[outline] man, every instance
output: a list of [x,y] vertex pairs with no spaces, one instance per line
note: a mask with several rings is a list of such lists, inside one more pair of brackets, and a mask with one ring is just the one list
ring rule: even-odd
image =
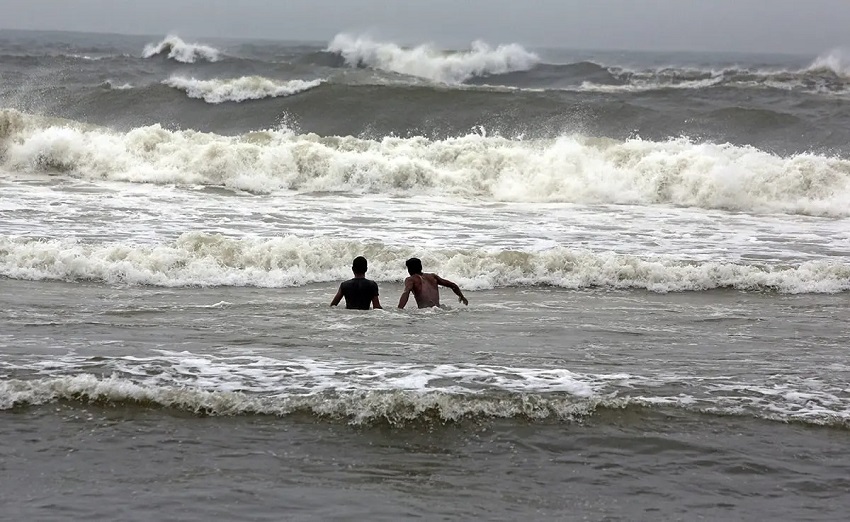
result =
[[346,299],[346,309],[354,309],[369,310],[371,304],[374,309],[381,309],[382,307],[379,301],[379,292],[377,283],[365,277],[367,269],[367,261],[363,256],[358,256],[353,260],[352,269],[355,278],[343,282],[340,286],[338,291],[331,302],[330,306],[337,306],[343,297]]
[[451,281],[444,279],[433,273],[422,273],[422,265],[420,259],[416,258],[412,258],[406,261],[406,264],[410,277],[406,278],[403,293],[398,304],[398,308],[404,308],[408,301],[411,290],[419,308],[425,308],[439,306],[439,290],[438,285],[446,286],[451,289],[459,297],[459,301],[468,306],[468,301],[464,296],[458,285]]

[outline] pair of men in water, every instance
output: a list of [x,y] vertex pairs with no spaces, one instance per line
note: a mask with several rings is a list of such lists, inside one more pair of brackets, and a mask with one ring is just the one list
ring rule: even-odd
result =
[[[422,262],[417,258],[412,258],[405,261],[410,276],[406,278],[404,289],[398,304],[398,308],[404,308],[408,302],[411,291],[419,308],[428,308],[440,305],[439,298],[439,286],[446,286],[453,291],[464,305],[468,305],[468,301],[464,296],[458,285],[435,274],[422,272]],[[377,283],[365,277],[367,269],[367,260],[359,255],[353,262],[352,269],[355,277],[342,283],[338,291],[331,302],[331,306],[336,306],[345,297],[347,309],[359,309],[368,310],[371,306],[377,309],[381,308]]]

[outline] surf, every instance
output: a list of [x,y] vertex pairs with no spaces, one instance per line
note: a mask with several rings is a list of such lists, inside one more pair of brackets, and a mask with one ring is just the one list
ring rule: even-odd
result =
[[221,52],[214,47],[198,43],[188,43],[176,35],[167,35],[161,42],[146,45],[142,53],[142,58],[153,58],[158,56],[162,56],[180,63],[194,63],[200,61],[215,62],[221,59]]
[[451,84],[462,83],[470,78],[530,69],[541,61],[538,56],[517,44],[503,44],[494,48],[481,41],[474,41],[466,51],[441,51],[431,45],[425,44],[410,48],[405,48],[391,42],[379,42],[364,36],[354,36],[342,33],[337,35],[328,45],[327,51],[342,56],[348,66],[355,67],[362,66],[421,78],[440,83]]
[[322,84],[324,80],[303,80],[297,79],[285,81],[276,80],[258,76],[244,76],[239,78],[203,80],[178,76],[173,76],[161,83],[184,92],[189,98],[201,99],[208,103],[217,104],[228,102],[238,103],[253,100],[291,96],[317,87]]
[[[63,402],[79,406],[100,405],[115,408],[139,406],[171,409],[202,416],[305,415],[357,425],[387,424],[398,427],[420,422],[441,424],[480,419],[513,419],[525,422],[580,422],[610,410],[682,411],[721,416],[743,416],[773,421],[848,428],[850,421],[842,391],[820,383],[750,382],[726,378],[668,375],[654,377],[626,374],[583,374],[557,368],[515,368],[483,365],[364,363],[354,361],[280,360],[250,356],[235,358],[203,356],[185,352],[165,352],[159,357],[98,357],[98,364],[112,367],[112,374],[100,375],[90,371],[93,362],[74,355],[59,356],[48,366],[37,361],[15,365],[19,376],[29,365],[39,373],[31,378],[11,378],[0,382],[0,410],[18,410]],[[155,368],[155,378],[145,377],[149,368]],[[686,388],[687,394],[674,392]]]
[[295,133],[287,127],[230,136],[186,130],[170,130],[158,125],[138,127],[127,132],[0,109],[0,166],[10,174],[62,174],[83,179],[139,183],[217,186],[264,195],[280,191],[404,195],[445,195],[468,200],[593,204],[666,205],[756,213],[779,213],[834,217],[850,217],[850,160],[809,153],[783,157],[748,146],[696,142],[684,137],[665,141],[619,140],[572,135],[551,139],[528,140],[488,135],[483,131],[446,139],[386,137],[380,139]]
[[[405,274],[399,269],[406,259],[420,254],[416,248],[386,245],[381,243],[301,237],[293,235],[271,238],[232,238],[217,234],[186,232],[174,241],[142,246],[120,241],[94,243],[68,239],[41,239],[0,235],[0,276],[32,280],[92,281],[110,284],[149,285],[167,287],[220,286],[291,287],[342,280],[349,277],[348,269],[339,260],[364,255],[369,261],[369,276],[381,282],[400,282]],[[815,260],[792,264],[686,260],[668,256],[640,256],[571,248],[560,245],[540,251],[474,248],[468,249],[432,249],[421,255],[424,264],[467,289],[478,290],[502,287],[547,286],[577,290],[599,288],[624,290],[637,289],[661,293],[717,290],[725,288],[793,294],[806,293],[838,293],[850,290],[850,265],[836,260]]]

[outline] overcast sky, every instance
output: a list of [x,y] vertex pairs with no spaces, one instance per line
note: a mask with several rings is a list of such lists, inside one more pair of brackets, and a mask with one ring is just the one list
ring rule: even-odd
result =
[[327,41],[339,32],[361,33],[406,44],[429,42],[444,46],[459,46],[480,38],[492,44],[517,42],[525,45],[599,49],[730,51],[816,54],[836,48],[850,48],[850,1],[846,0],[133,0],[0,0],[0,28],[12,29],[64,30],[159,35],[175,33],[185,38],[215,36]]

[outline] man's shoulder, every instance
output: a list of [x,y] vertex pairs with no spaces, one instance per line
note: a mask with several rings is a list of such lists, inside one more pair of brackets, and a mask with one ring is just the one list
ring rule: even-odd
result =
[[365,278],[353,278],[345,281],[340,285],[345,286],[377,286],[377,282],[373,280]]
[[351,279],[344,281],[341,283],[341,287],[351,287],[357,284],[358,279],[356,278],[351,278]]

